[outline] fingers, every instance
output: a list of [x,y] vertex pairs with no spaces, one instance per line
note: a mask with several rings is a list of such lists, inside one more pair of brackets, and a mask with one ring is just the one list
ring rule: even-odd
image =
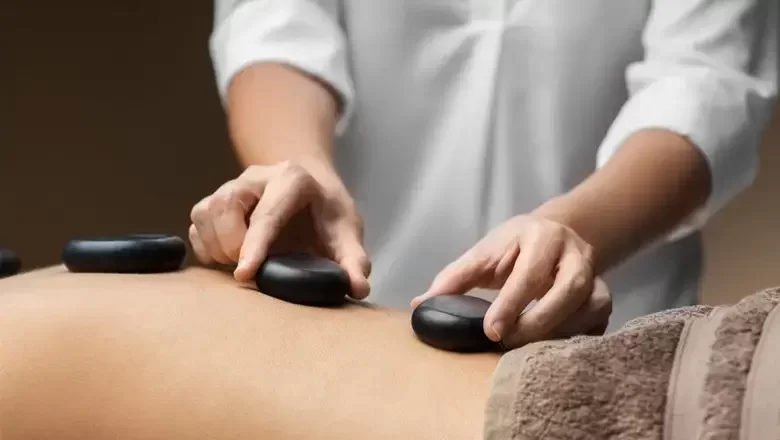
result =
[[534,307],[521,315],[513,332],[507,335],[504,340],[504,344],[508,346],[519,346],[529,342],[539,340],[553,335],[557,327],[568,319],[585,303],[592,292],[593,275],[589,264],[577,250],[570,247],[561,258],[553,286],[539,301]]
[[350,295],[356,299],[364,299],[370,294],[370,286],[368,280],[371,270],[371,264],[363,245],[363,227],[362,220],[356,214],[349,203],[335,202],[326,198],[313,203],[317,232],[323,239],[327,253],[347,272],[351,284]]
[[[437,275],[426,293],[416,297],[411,302],[411,307],[415,308],[428,299],[435,296],[463,294],[478,286],[483,279],[486,271],[491,271],[488,254],[480,252],[480,245],[478,245],[468,251],[456,260],[448,265]],[[515,251],[513,255],[517,255],[519,251]]]
[[199,219],[198,226],[213,234],[207,243],[213,247],[212,251],[217,257],[222,256],[221,263],[233,263],[238,260],[240,249],[247,230],[245,217],[251,210],[259,196],[248,182],[237,180],[226,183],[208,198],[208,207],[209,215],[204,219]]
[[196,226],[192,224],[189,229],[188,233],[190,242],[193,250],[197,258],[202,264],[207,265],[214,263],[211,253],[207,250],[203,242],[198,233]]
[[231,262],[237,261],[247,228],[246,221],[246,216],[251,211],[261,194],[262,188],[255,188],[248,182],[236,180],[227,183],[218,189],[211,198],[211,202],[213,211],[212,222],[221,249]]
[[484,323],[486,335],[493,341],[502,341],[517,330],[518,318],[524,311],[531,301],[544,295],[553,283],[556,266],[561,257],[564,246],[564,239],[551,231],[538,231],[534,234],[530,234],[523,239],[521,243],[522,250],[515,262],[514,268],[501,289],[498,296],[486,314]]
[[274,174],[267,182],[262,195],[250,217],[249,224],[239,253],[238,262],[234,275],[238,281],[247,281],[251,279],[267,256],[271,244],[283,227],[289,222],[293,215],[310,202],[317,193],[317,184],[312,177],[301,168],[292,166],[275,167]]
[[350,278],[351,290],[351,296],[356,299],[364,299],[370,294],[370,286],[368,280],[370,274],[371,266],[370,261],[359,241],[350,238],[346,233],[336,250],[336,260],[345,270]]
[[[246,231],[246,215],[250,212],[258,198],[262,193],[263,187],[246,180],[237,179],[228,182],[223,185],[213,194],[205,198],[193,207],[191,214],[192,225],[190,233],[190,239],[197,257],[202,263],[218,262],[224,264],[235,263],[238,259],[240,250]],[[194,242],[193,237],[197,238]]]
[[[272,166],[254,166],[249,168],[238,178],[223,185],[215,193],[199,202],[191,211],[192,224],[189,233],[193,249],[199,260],[206,265],[215,262],[226,264],[236,263],[234,275],[239,282],[251,280],[269,253],[271,246],[293,250],[319,249],[318,254],[333,257],[349,274],[352,294],[357,298],[365,298],[369,292],[368,276],[370,271],[370,263],[362,245],[362,225],[348,198],[346,191],[340,195],[331,194],[329,199],[316,180],[304,168],[287,163],[282,163]],[[309,214],[319,210],[320,216],[296,214]]]
[[200,261],[205,262],[218,262],[224,264],[228,264],[231,260],[222,249],[212,218],[213,213],[211,201],[210,197],[207,197],[194,206],[191,213],[191,218],[192,224],[196,230],[199,241],[199,247],[204,254],[199,253],[193,242],[193,247]]
[[565,338],[583,334],[592,335],[601,335],[606,331],[612,311],[612,302],[610,292],[605,282],[600,279],[596,279],[592,286],[592,292],[588,300],[571,316],[555,329],[554,337],[559,338]]

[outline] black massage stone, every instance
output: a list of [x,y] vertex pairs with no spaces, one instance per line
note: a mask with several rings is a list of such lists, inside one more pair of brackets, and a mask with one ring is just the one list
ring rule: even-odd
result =
[[139,234],[126,236],[77,239],[69,241],[63,249],[62,258],[67,269],[72,272],[83,273],[130,273],[141,274],[171,272],[179,270],[183,265],[187,252],[185,243],[179,236],[160,234]]
[[257,272],[255,280],[259,291],[272,297],[288,302],[301,305],[324,307],[338,306],[346,302],[346,298],[350,291],[350,282],[347,274],[338,264],[328,259],[300,253],[285,254],[269,256]]
[[0,278],[11,276],[17,274],[21,269],[21,261],[17,254],[10,250],[6,249],[0,249]]
[[492,341],[485,335],[483,328],[484,317],[490,306],[490,302],[477,297],[461,295],[431,297],[416,307],[412,314],[412,327],[418,338],[426,344],[443,350],[457,352],[492,352],[501,350],[500,344]]

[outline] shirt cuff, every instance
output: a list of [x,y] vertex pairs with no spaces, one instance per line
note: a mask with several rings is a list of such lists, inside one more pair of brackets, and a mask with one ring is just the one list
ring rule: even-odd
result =
[[230,12],[221,22],[217,23],[210,39],[210,51],[215,73],[218,91],[224,105],[229,85],[236,74],[253,64],[270,62],[285,64],[298,69],[329,85],[340,96],[342,107],[336,129],[336,135],[343,133],[354,110],[354,90],[347,66],[345,37],[335,18],[309,0],[291,0],[277,1],[256,0],[242,3]]
[[[598,152],[597,164],[600,168],[612,157],[631,135],[643,129],[665,129],[686,137],[700,150],[709,165],[712,181],[712,192],[706,204],[667,236],[667,240],[676,240],[702,227],[706,221],[751,184],[756,176],[758,159],[757,148],[764,128],[771,114],[775,93],[774,87],[751,78],[719,73],[710,68],[704,67],[678,75],[662,76],[646,83],[645,87],[636,91],[623,108],[608,132]],[[647,66],[636,65],[628,70],[628,77],[648,75]]]

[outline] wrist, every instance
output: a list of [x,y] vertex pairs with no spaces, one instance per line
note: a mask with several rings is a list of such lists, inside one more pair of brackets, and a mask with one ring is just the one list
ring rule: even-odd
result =
[[228,118],[230,137],[239,159],[244,166],[255,165],[269,165],[286,161],[310,168],[310,172],[324,179],[334,174],[332,167],[332,154],[335,125],[338,118],[337,104],[330,92],[317,81],[297,69],[273,63],[261,63],[247,68],[234,78],[229,89]]
[[608,255],[609,250],[604,241],[609,237],[603,237],[602,224],[591,203],[576,195],[569,193],[550,200],[533,211],[532,215],[557,223],[569,229],[591,246],[593,253],[593,268],[596,275],[603,273],[608,267],[613,258]]
[[577,210],[575,201],[568,195],[562,195],[549,200],[535,209],[532,213],[532,215],[544,218],[551,221],[558,223],[571,229],[580,234],[579,227],[577,219]]
[[316,180],[326,193],[340,192],[346,190],[342,180],[331,158],[325,154],[308,154],[289,159],[291,162],[303,168],[311,176]]

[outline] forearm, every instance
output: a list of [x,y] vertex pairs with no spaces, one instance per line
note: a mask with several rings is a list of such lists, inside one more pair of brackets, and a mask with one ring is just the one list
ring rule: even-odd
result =
[[338,119],[340,102],[336,93],[322,82],[292,67],[270,63],[261,63],[246,68],[234,77],[228,90],[227,107],[230,135],[239,159],[244,166],[273,164],[285,161],[291,161],[306,167],[317,178],[331,178],[334,173],[332,166],[332,148],[335,126]]
[[646,244],[663,236],[684,221],[706,202],[711,190],[711,180],[707,162],[695,146],[683,137],[666,130],[644,130],[632,135],[610,161],[567,194],[552,200],[539,208],[537,213],[567,225],[594,247],[594,269],[599,273],[604,272]]

